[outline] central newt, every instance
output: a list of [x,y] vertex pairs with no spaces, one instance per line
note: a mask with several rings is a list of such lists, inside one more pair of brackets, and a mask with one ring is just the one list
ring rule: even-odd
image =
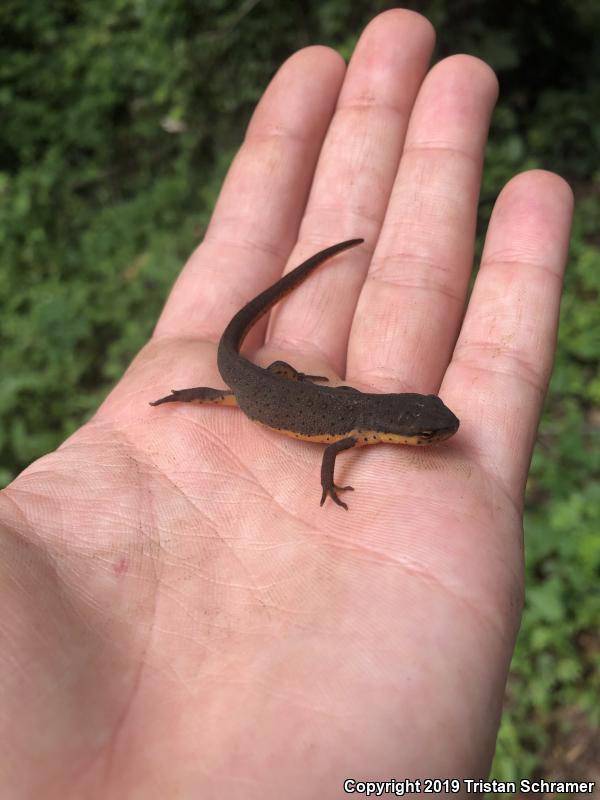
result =
[[301,373],[283,361],[276,361],[266,368],[259,367],[238,353],[248,330],[276,303],[300,284],[321,264],[342,251],[362,243],[364,239],[352,239],[333,245],[312,256],[244,306],[233,318],[226,328],[219,342],[217,360],[220,373],[229,390],[200,387],[178,390],[149,404],[155,406],[172,402],[214,403],[237,406],[252,420],[288,436],[326,444],[321,467],[322,506],[328,496],[338,505],[347,509],[347,505],[338,496],[337,492],[354,488],[350,486],[337,486],[334,482],[335,457],[342,451],[354,447],[386,442],[413,445],[424,445],[442,441],[453,435],[459,427],[459,421],[438,396],[412,393],[365,393],[349,386],[322,386],[315,382],[327,382],[327,377]]

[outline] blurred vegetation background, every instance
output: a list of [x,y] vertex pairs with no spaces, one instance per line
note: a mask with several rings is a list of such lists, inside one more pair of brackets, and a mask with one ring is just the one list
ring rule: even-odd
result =
[[[0,126],[0,479],[4,485],[27,464],[62,441],[89,416],[150,333],[172,281],[203,232],[228,163],[240,142],[250,113],[276,68],[294,50],[312,43],[330,44],[348,58],[361,28],[378,12],[400,4],[370,0],[296,0],[54,0],[5,0],[1,5]],[[526,777],[600,779],[600,543],[600,47],[600,5],[594,0],[434,0],[404,4],[426,14],[439,31],[436,59],[459,51],[479,55],[500,75],[501,97],[493,122],[481,198],[480,231],[484,230],[494,200],[503,184],[518,171],[535,166],[555,170],[571,181],[578,202],[564,298],[556,367],[530,475],[526,519],[527,591],[526,610],[510,679],[492,776],[502,780]]]

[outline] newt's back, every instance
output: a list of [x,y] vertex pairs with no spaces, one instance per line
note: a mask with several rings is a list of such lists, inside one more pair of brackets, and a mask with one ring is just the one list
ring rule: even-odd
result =
[[362,408],[362,398],[367,396],[354,390],[320,386],[308,381],[289,380],[253,364],[239,355],[233,371],[225,370],[224,378],[235,394],[238,405],[248,417],[271,428],[286,432],[298,438],[322,438],[323,442],[355,429]]

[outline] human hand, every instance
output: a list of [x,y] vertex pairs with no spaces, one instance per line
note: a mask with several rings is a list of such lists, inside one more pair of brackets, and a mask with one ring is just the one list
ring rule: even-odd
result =
[[[471,56],[449,57],[427,72],[434,36],[428,21],[413,12],[396,10],[380,15],[365,29],[347,71],[338,54],[322,46],[303,49],[284,64],[264,94],[226,181],[205,239],[185,266],[150,341],[92,420],[53,453],[32,464],[0,497],[2,634],[3,758],[0,781],[11,797],[84,798],[340,798],[344,778],[484,777],[489,768],[522,601],[522,498],[536,427],[551,367],[572,206],[571,191],[558,176],[539,171],[521,174],[506,186],[495,205],[480,269],[464,321],[484,146],[497,88],[492,70]],[[281,274],[320,248],[359,235],[367,242],[316,274],[272,312],[268,329],[259,325],[247,340],[262,366],[281,357],[303,371],[340,377],[364,390],[437,392],[462,421],[455,438],[428,449],[387,446],[362,448],[339,457],[335,475],[356,487],[348,514],[331,503],[319,508],[321,448],[279,436],[252,423],[236,409],[179,405],[150,408],[147,403],[176,386],[220,386],[214,346],[233,313]]]

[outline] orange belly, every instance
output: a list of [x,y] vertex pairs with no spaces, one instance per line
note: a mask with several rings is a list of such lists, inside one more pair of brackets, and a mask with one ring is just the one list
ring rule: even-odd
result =
[[371,430],[354,429],[345,433],[339,434],[311,434],[299,433],[291,430],[280,428],[276,428],[260,423],[264,427],[290,437],[302,440],[328,444],[352,437],[356,439],[356,446],[363,446],[380,443],[387,443],[402,444],[415,446],[429,443],[424,438],[418,435],[409,436],[375,431]]

